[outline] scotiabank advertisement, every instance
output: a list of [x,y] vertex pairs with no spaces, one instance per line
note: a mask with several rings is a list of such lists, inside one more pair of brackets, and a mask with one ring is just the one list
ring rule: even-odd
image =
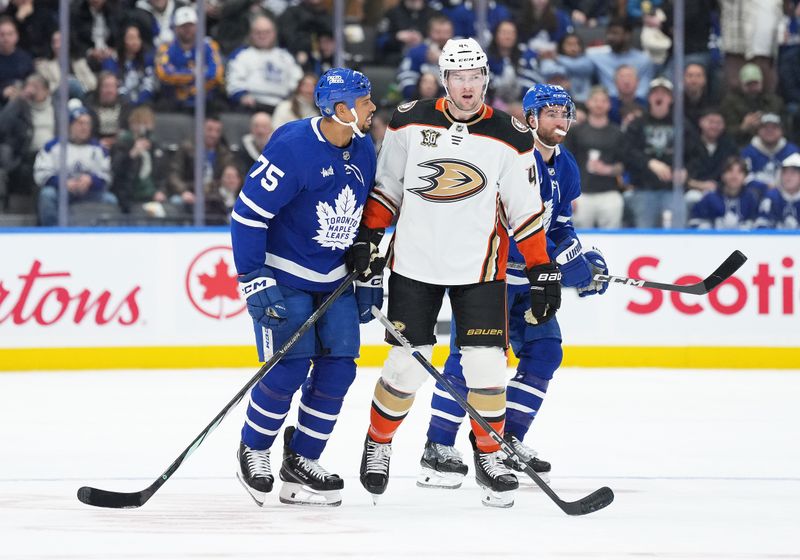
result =
[[[223,231],[101,232],[65,233],[61,231],[52,233],[0,233],[0,369],[4,369],[1,359],[15,349],[64,349],[122,347],[141,349],[232,347],[246,349],[252,345],[252,326],[243,301],[239,297],[229,235]],[[707,347],[800,349],[800,236],[787,234],[628,234],[587,232],[581,236],[585,247],[597,246],[605,254],[611,274],[667,283],[694,283],[708,275],[736,248],[749,257],[743,267],[711,295],[698,296],[613,284],[604,295],[579,299],[574,290],[565,289],[559,317],[566,349],[586,347],[602,348]],[[382,330],[373,322],[361,329],[364,349],[384,347]],[[440,318],[445,324],[450,316],[446,304]]]

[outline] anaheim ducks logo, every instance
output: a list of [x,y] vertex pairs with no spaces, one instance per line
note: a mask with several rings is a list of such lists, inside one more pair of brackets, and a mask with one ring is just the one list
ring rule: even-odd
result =
[[465,161],[450,159],[439,159],[417,164],[421,167],[433,170],[433,173],[420,178],[428,183],[426,186],[412,189],[409,191],[429,201],[445,203],[462,200],[478,194],[486,187],[487,179],[483,172],[474,165]]

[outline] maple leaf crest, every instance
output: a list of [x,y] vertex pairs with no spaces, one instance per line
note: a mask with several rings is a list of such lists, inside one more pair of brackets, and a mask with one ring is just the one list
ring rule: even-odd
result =
[[198,279],[205,289],[203,296],[203,300],[210,300],[217,297],[221,297],[228,298],[232,300],[239,300],[238,282],[236,275],[230,275],[228,271],[228,265],[221,256],[216,266],[215,264],[213,275],[205,274],[198,275]]
[[329,247],[333,249],[348,249],[355,237],[359,224],[363,207],[358,205],[354,192],[347,184],[337,197],[333,207],[325,201],[320,201],[317,205],[316,210],[319,227],[317,234],[313,239],[323,247]]

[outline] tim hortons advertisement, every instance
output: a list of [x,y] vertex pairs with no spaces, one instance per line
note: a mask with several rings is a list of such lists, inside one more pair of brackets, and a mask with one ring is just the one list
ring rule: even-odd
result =
[[[4,255],[0,263],[0,348],[23,348],[189,346],[250,346],[252,327],[243,301],[239,297],[229,237],[224,231],[201,232],[123,233],[33,233],[0,235]],[[566,346],[651,346],[800,347],[800,235],[603,234],[589,231],[581,237],[585,247],[596,246],[605,254],[611,274],[668,283],[694,283],[706,277],[736,248],[749,259],[735,275],[710,295],[698,296],[615,284],[604,295],[581,298],[567,288],[558,317]],[[383,345],[383,332],[374,321],[362,329],[363,345]],[[444,325],[449,319],[449,307],[445,305],[440,319]]]

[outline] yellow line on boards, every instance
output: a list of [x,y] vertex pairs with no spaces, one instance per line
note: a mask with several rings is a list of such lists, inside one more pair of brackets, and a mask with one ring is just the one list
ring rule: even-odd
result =
[[[207,346],[191,347],[177,346],[170,347],[43,348],[0,349],[0,371],[79,370],[104,369],[159,369],[259,367],[253,346]],[[565,346],[563,367],[674,368],[745,369],[800,369],[800,348],[736,347],[647,347]],[[381,367],[388,353],[389,345],[366,345],[361,347],[361,356],[357,361],[360,367]],[[434,348],[433,363],[439,367],[443,365],[448,353],[447,346],[438,345]],[[509,365],[516,366],[517,360],[510,355]]]

